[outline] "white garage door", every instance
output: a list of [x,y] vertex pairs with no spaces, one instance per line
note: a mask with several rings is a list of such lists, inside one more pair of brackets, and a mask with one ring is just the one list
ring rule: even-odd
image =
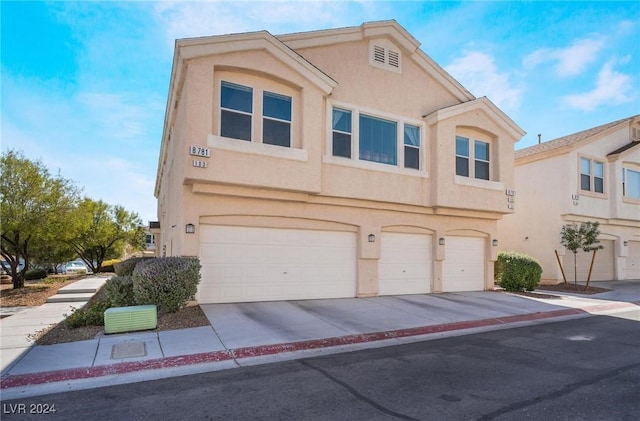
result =
[[[597,251],[591,277],[591,281],[605,281],[614,280],[615,276],[614,240],[601,240],[599,244],[605,248]],[[576,256],[577,264],[577,278],[578,282],[586,282],[592,257],[592,252],[587,253],[579,249]],[[566,251],[563,261],[564,270],[568,281],[572,282],[574,279],[574,256],[572,252]]]
[[432,254],[432,236],[420,234],[392,233],[382,233],[381,254],[379,265],[379,295],[419,294],[431,292]]
[[640,241],[628,241],[628,256],[626,260],[626,279],[635,279],[640,280]]
[[445,259],[443,263],[443,292],[464,291],[480,291],[484,290],[485,256],[484,249],[485,239],[476,237],[461,237],[452,236],[446,237],[445,244]]
[[201,230],[200,256],[202,267],[202,278],[198,292],[198,301],[202,303],[213,303],[354,297],[356,282],[356,233],[346,232],[219,226],[203,226]]

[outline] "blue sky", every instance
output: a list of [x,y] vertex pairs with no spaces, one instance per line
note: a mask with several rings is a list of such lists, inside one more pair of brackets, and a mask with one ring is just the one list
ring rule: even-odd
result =
[[515,147],[519,149],[536,143],[538,132],[547,140],[640,113],[640,2],[388,2],[363,0],[350,2],[328,1],[282,2],[151,2],[1,2],[1,150],[20,149],[29,159],[41,159],[52,171],[76,182],[88,197],[122,205],[138,214],[144,221],[156,220],[156,202],[153,193],[175,38],[264,30],[275,34],[358,25],[366,21],[395,19],[421,43],[422,50],[448,71],[477,97],[487,96],[528,133]]

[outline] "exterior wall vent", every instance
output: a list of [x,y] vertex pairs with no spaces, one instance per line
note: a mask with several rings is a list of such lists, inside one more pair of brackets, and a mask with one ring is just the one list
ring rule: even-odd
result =
[[370,44],[370,52],[369,54],[370,64],[378,68],[400,73],[401,71],[401,55],[399,50],[391,43],[385,40],[373,40]]

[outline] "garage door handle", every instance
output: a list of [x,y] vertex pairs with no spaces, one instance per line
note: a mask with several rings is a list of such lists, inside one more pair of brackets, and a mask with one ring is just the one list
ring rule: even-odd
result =
[[286,271],[282,273],[286,275],[288,273]]

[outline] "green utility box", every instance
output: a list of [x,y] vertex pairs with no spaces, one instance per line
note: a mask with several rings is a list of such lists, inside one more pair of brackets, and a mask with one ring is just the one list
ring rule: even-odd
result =
[[107,309],[104,313],[105,331],[106,334],[155,329],[157,326],[157,309],[156,305],[142,305],[138,306],[116,307]]

